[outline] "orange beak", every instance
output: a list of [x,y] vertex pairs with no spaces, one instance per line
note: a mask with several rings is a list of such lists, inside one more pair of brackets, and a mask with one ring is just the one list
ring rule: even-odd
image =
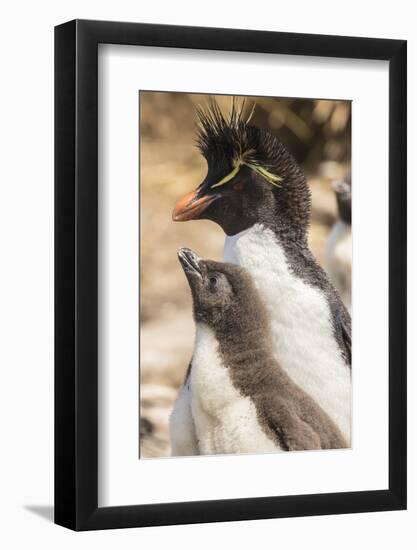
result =
[[173,221],[186,221],[194,219],[198,216],[211,204],[221,196],[220,194],[210,195],[206,195],[197,199],[198,188],[182,197],[177,203],[173,211],[172,216]]

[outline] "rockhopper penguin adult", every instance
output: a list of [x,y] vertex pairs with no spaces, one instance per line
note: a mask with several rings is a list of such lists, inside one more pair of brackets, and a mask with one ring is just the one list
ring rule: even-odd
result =
[[[305,177],[295,160],[284,145],[267,130],[251,125],[243,116],[243,107],[239,109],[234,101],[229,116],[223,114],[214,100],[207,110],[198,109],[199,124],[197,143],[208,164],[208,172],[202,183],[178,202],[173,212],[173,221],[209,219],[220,225],[226,234],[224,260],[247,268],[261,293],[271,316],[274,354],[282,368],[299,387],[312,397],[337,425],[348,443],[351,439],[351,324],[350,315],[324,271],[318,264],[308,247],[307,236],[310,221],[311,199],[309,187]],[[186,392],[183,397],[185,404],[187,400]]]
[[275,359],[272,347],[269,313],[250,275],[239,266],[200,259],[193,251],[184,248],[179,251],[179,258],[191,289],[196,332],[192,361],[185,383],[190,397],[191,420],[194,440],[188,447],[179,449],[174,446],[183,436],[183,406],[181,394],[172,414],[170,426],[173,443],[173,454],[201,454],[254,453],[318,449],[345,448],[347,444],[339,429],[319,405],[296,384],[290,378]]

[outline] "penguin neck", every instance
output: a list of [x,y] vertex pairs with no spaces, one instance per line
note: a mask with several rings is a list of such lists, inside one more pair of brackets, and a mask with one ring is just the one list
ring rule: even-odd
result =
[[269,387],[272,382],[286,376],[283,370],[279,368],[273,356],[269,330],[269,327],[248,328],[235,324],[227,330],[212,327],[199,321],[196,325],[196,332],[193,356],[193,368],[197,368],[206,361],[208,357],[216,357],[220,364],[229,371],[235,386],[245,395],[250,395],[252,390],[263,385]]
[[[249,233],[256,233],[260,226],[272,234],[281,247],[291,255],[298,250],[308,250],[308,231],[310,220],[310,197],[308,188],[306,186],[298,201],[293,197],[288,197],[289,192],[276,197],[273,203],[262,204],[256,212],[255,219],[251,226],[233,234],[225,231],[226,235],[225,245],[229,247],[231,243],[236,243]],[[279,190],[280,194],[285,192],[283,190]],[[288,206],[287,199],[292,206]],[[288,186],[290,190],[292,186]]]
[[[278,227],[266,222],[261,222],[255,224],[249,228],[234,235],[225,237],[224,249],[224,253],[223,257],[224,261],[250,268],[258,260],[254,258],[250,259],[250,255],[245,253],[246,249],[257,243],[257,248],[262,248],[262,242],[265,241],[265,247],[270,245],[271,239],[285,256],[289,256],[293,257],[299,254],[310,259],[313,264],[315,263],[314,259],[308,247],[307,237],[305,236],[292,240],[288,240],[282,230]],[[258,259],[263,263],[265,268],[274,260],[265,248],[263,258]],[[278,268],[275,264],[274,271]]]

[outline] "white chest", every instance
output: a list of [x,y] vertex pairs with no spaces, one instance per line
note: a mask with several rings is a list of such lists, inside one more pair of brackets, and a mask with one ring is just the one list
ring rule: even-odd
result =
[[232,383],[227,368],[223,365],[218,352],[218,343],[211,329],[205,325],[199,323],[196,328],[196,339],[192,364],[190,385],[191,407],[200,454],[213,454],[275,452],[281,449],[267,436],[258,422],[256,409],[252,401],[247,397],[242,396]]
[[278,362],[294,381],[316,401],[338,425],[349,442],[350,439],[351,413],[351,383],[350,370],[343,358],[334,337],[329,307],[323,295],[316,289],[294,276],[288,265],[284,252],[272,232],[260,225],[256,225],[236,236],[226,238],[224,256],[225,261],[239,264],[250,271],[271,315],[271,326],[274,350]]

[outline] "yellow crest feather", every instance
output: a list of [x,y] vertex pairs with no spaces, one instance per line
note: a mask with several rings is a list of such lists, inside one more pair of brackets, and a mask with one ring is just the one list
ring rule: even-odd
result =
[[242,165],[247,166],[258,173],[274,186],[278,187],[283,178],[271,172],[265,168],[258,164],[244,161],[245,157],[250,156],[251,151],[247,151],[238,159],[234,160],[234,167],[232,171],[221,179],[220,181],[211,186],[211,188],[216,188],[225,184],[232,180],[238,173]]

